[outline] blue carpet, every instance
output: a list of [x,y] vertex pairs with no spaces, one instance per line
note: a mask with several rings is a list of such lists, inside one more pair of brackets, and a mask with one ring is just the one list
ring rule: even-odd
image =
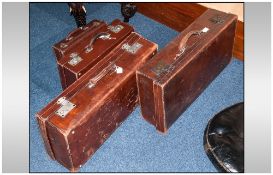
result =
[[[203,133],[209,119],[218,112],[227,107],[238,102],[243,101],[243,62],[234,59],[224,70],[180,117],[169,130],[168,135],[162,135],[157,132],[154,127],[142,119],[139,107],[134,111],[85,165],[79,170],[82,172],[217,172],[205,153],[203,147]],[[46,153],[39,131],[35,115],[40,110],[49,102],[61,92],[61,87],[55,60],[51,46],[58,41],[66,36],[75,26],[73,17],[69,15],[67,4],[61,3],[31,3],[30,6],[30,172],[69,172],[56,161],[52,161]],[[130,23],[135,26],[135,30],[147,38],[159,44],[159,48],[163,47],[173,38],[179,33],[138,13],[131,19]],[[88,14],[87,19],[89,21],[96,18],[110,22],[116,18],[122,19],[120,12],[120,6],[116,3],[90,3],[87,7]]]

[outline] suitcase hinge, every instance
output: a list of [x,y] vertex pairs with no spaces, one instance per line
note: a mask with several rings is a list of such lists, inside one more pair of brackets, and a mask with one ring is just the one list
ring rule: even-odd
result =
[[122,49],[125,50],[130,53],[135,54],[142,46],[142,44],[135,42],[137,43],[135,43],[132,45],[131,46],[127,43],[126,43],[122,45]]
[[64,97],[62,97],[58,99],[57,104],[59,104],[62,106],[54,113],[61,117],[64,118],[72,109],[76,107],[76,105],[71,102]]
[[110,25],[109,24],[108,29],[115,33],[117,33],[121,31],[124,27],[122,25],[118,25],[114,26]]

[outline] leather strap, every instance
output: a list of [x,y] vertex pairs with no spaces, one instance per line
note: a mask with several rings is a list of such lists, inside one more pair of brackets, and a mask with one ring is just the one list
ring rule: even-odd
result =
[[187,42],[191,36],[192,37],[194,35],[200,35],[202,33],[206,33],[209,29],[205,27],[206,28],[204,28],[201,30],[195,30],[191,31],[185,35],[183,37],[180,42],[178,46],[178,52],[180,52],[176,55],[181,55],[183,52],[184,54],[184,52],[187,47]]
[[107,67],[97,74],[96,76],[89,80],[89,88],[91,88],[95,86],[99,80],[100,80],[105,76],[111,71],[115,69],[115,65],[114,63],[110,63]]
[[185,51],[187,42],[191,36],[192,37],[194,35],[200,35],[201,32],[198,30],[193,30],[195,31],[191,31],[185,35],[184,36],[181,40],[178,46],[178,50],[180,54],[181,52],[183,53]]
[[87,51],[92,49],[92,47],[97,39],[102,37],[106,37],[110,35],[109,33],[105,32],[101,32],[97,34],[93,37],[91,39],[89,43],[85,48],[86,52]]

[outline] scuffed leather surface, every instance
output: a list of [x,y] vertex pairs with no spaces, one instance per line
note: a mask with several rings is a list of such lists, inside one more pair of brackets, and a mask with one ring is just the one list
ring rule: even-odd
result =
[[205,131],[204,138],[204,144],[205,150],[208,156],[212,162],[219,171],[226,172],[244,172],[244,103],[242,102],[229,107],[222,111],[213,117],[209,122]]

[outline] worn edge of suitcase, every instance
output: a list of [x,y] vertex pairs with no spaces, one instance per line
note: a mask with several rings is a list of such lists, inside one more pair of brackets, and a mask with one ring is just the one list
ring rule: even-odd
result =
[[[164,88],[170,80],[174,77],[185,67],[191,62],[195,59],[189,60],[185,60],[184,57],[189,57],[187,56],[192,55],[192,57],[197,57],[199,53],[200,52],[193,53],[194,49],[195,51],[197,47],[196,45],[191,52],[186,52],[178,58],[184,60],[178,63],[180,65],[173,69],[175,70],[173,75],[172,73],[165,81],[161,82],[160,80],[161,76],[157,77],[152,77],[148,75],[145,74],[146,70],[141,69],[137,70],[136,74],[138,78],[137,82],[138,86],[139,94],[141,93],[140,88],[144,85],[147,89],[152,88],[147,86],[147,82],[151,81],[153,85],[153,91],[152,95],[154,102],[153,104],[147,104],[147,101],[140,100],[141,112],[144,119],[156,127],[157,131],[158,131],[163,134],[167,133],[168,128],[165,122],[166,121],[165,117],[165,112],[163,109],[163,107],[159,107],[160,105],[165,107],[164,102]],[[215,34],[211,37],[206,39],[208,39],[208,43],[211,43],[221,34],[221,31],[225,30],[235,20],[237,20],[237,16],[233,14],[227,13],[212,9],[208,9],[207,12],[213,11],[217,13],[224,14],[226,14],[226,19],[230,18],[227,22],[225,26],[217,30],[217,34]],[[145,105],[149,105],[149,109],[153,108],[155,112],[156,113],[154,114],[159,113],[158,118],[159,116],[158,122],[157,124],[155,117],[156,116],[147,116],[146,112],[143,109]],[[210,46],[209,44],[208,45],[204,45],[200,48],[198,48],[198,50],[202,50]],[[198,44],[200,47],[202,41],[204,42],[206,38],[202,38],[202,39]],[[194,25],[194,21],[192,24],[185,29],[186,30]],[[155,59],[148,61],[146,65],[148,65],[148,64]],[[159,96],[160,97],[154,97],[155,94]],[[202,18],[202,15],[196,19],[197,20],[198,18]],[[158,100],[162,97],[162,101]],[[160,51],[157,55],[157,56],[160,55]],[[141,84],[141,78],[143,82]],[[200,95],[198,95],[194,98],[196,98]],[[148,70],[148,72],[150,71],[152,70]],[[234,38],[233,41],[234,43]]]
[[[44,111],[39,111],[41,112],[36,115],[36,116],[38,120],[42,118],[41,115],[42,117],[43,113],[44,113],[48,110]],[[43,138],[43,139],[46,146],[46,142],[47,142],[50,148],[51,148],[49,139],[44,137]],[[58,96],[58,98],[57,98],[48,104],[52,104],[51,105],[55,103],[56,103],[56,102],[59,97],[63,96],[62,94]],[[158,45],[150,41],[149,42],[154,44],[155,49],[153,50],[156,50],[155,53],[157,50],[158,46],[156,46]],[[68,87],[66,91],[70,91],[73,89],[71,85],[70,87]],[[46,127],[44,131],[43,128],[40,128],[42,132],[43,131],[46,132]],[[154,55],[154,53],[151,54],[153,55],[149,55],[145,57],[150,57]],[[69,170],[74,171],[77,169],[73,168]],[[63,133],[63,131],[59,129],[57,129],[61,132],[59,133]],[[149,41],[148,40],[142,37],[142,39]],[[85,76],[84,76],[82,77],[80,78],[83,79],[84,79]],[[130,74],[134,74],[135,77],[135,70],[134,73],[132,73]],[[44,135],[42,134],[42,136],[46,136]],[[142,35],[137,34],[140,36]],[[47,119],[42,120],[44,121]],[[66,93],[68,94],[70,92]],[[51,152],[53,152],[52,149]],[[48,149],[47,151],[49,152]],[[73,86],[75,86],[74,84]],[[51,123],[50,125],[52,125]],[[41,127],[41,125],[39,126]],[[143,57],[143,54],[142,55]]]

